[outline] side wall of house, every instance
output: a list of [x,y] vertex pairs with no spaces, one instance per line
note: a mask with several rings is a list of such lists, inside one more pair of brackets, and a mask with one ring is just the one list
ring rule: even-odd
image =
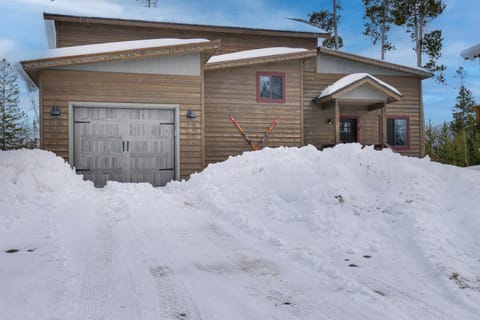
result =
[[[313,98],[319,95],[320,91],[346,75],[337,73],[317,73],[316,58],[306,59],[303,68],[304,108],[304,134],[305,144],[311,144],[320,147],[334,143],[335,125],[327,125],[328,119],[334,119],[334,111],[332,106],[323,109],[312,102]],[[396,116],[409,117],[409,147],[394,149],[403,155],[422,157],[423,139],[421,128],[421,80],[415,76],[383,75],[373,74],[377,78],[393,86],[403,94],[400,101],[387,105],[386,113],[387,117]],[[359,143],[370,144],[379,143],[380,139],[379,121],[380,111],[376,110],[368,112],[366,108],[340,107],[341,116],[358,116],[359,138]]]
[[180,30],[160,28],[92,23],[86,23],[56,21],[57,39],[57,48],[99,43],[162,38],[180,38],[184,39],[197,38],[205,38],[211,40],[221,39],[221,48],[218,49],[216,54],[220,54],[245,50],[270,47],[287,47],[315,49],[317,44],[317,38],[308,38],[275,36],[258,34],[244,34],[195,30]]
[[[68,102],[90,102],[156,104],[175,104],[180,105],[180,172],[181,178],[186,178],[193,172],[201,170],[204,165],[202,143],[202,103],[201,76],[137,74],[62,70],[43,70],[40,75],[41,141],[41,148],[52,151],[68,161]],[[59,106],[61,110],[61,115],[55,117],[50,115],[51,106]],[[185,117],[188,109],[192,109],[197,115],[197,119],[189,119]]]
[[[272,63],[205,71],[205,128],[206,162],[210,163],[225,160],[231,155],[236,155],[251,149],[240,133],[230,120],[228,116],[233,115],[254,143],[258,143],[275,117],[279,117],[279,122],[266,142],[265,146],[302,146],[302,116],[301,63],[298,59],[279,63]],[[257,102],[256,72],[285,72],[285,103]]]

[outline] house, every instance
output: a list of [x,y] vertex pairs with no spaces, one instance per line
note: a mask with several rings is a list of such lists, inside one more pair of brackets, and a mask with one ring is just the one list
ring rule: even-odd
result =
[[49,45],[54,48],[44,55],[21,63],[26,72],[39,88],[41,113],[40,148],[53,151],[71,163],[77,170],[100,187],[108,180],[139,182],[144,181],[160,186],[172,179],[183,179],[210,164],[251,149],[230,119],[233,115],[253,140],[259,140],[275,117],[280,121],[266,142],[267,146],[299,146],[311,144],[319,148],[339,143],[386,144],[403,155],[423,157],[423,131],[422,80],[432,75],[426,71],[343,52],[317,47],[318,39],[329,36],[322,33],[187,24],[51,14],[45,13],[44,18],[50,31]]

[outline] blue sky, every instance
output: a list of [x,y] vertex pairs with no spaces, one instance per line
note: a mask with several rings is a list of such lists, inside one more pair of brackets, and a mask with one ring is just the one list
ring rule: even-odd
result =
[[[47,49],[47,43],[42,12],[63,12],[67,13],[119,17],[129,16],[141,19],[146,16],[160,20],[194,23],[205,23],[266,28],[304,28],[301,24],[287,20],[286,17],[296,17],[307,18],[308,13],[325,8],[331,8],[331,0],[308,1],[304,0],[208,0],[192,0],[178,1],[158,0],[158,7],[151,9],[141,8],[141,1],[133,0],[53,0],[0,0],[0,57],[5,57],[13,62],[26,56],[31,56],[33,52]],[[446,9],[442,16],[436,19],[427,29],[441,28],[443,32],[444,40],[441,62],[447,65],[447,85],[440,85],[432,80],[424,80],[423,85],[425,118],[435,124],[450,120],[459,85],[459,79],[455,77],[455,72],[461,65],[467,72],[466,84],[480,104],[480,61],[464,61],[459,54],[461,50],[480,42],[480,28],[478,28],[478,18],[480,14],[480,0],[446,0]],[[375,46],[362,34],[363,24],[363,9],[361,0],[339,0],[342,7],[339,29],[345,45],[341,50],[379,59],[380,51],[379,46]],[[390,35],[397,48],[395,52],[387,53],[386,60],[415,67],[415,54],[412,49],[413,45],[404,29],[394,28]],[[28,109],[28,97],[25,92],[22,96],[22,104]]]

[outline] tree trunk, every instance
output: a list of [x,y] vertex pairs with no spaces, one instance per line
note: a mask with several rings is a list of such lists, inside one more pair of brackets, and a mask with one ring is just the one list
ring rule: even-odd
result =
[[421,9],[424,7],[424,2],[425,1],[421,0],[419,6],[415,11],[418,12],[418,17],[417,17],[415,22],[416,34],[416,45],[417,63],[417,67],[421,68],[422,66],[422,50],[423,36],[424,14]]
[[382,20],[381,35],[381,60],[384,60],[385,56],[385,45],[386,27],[386,18],[387,12],[388,0],[386,0],[384,3],[384,7]]
[[333,9],[334,27],[334,34],[335,46],[335,50],[338,50],[339,48],[338,34],[337,25],[337,9],[336,0],[333,0]]

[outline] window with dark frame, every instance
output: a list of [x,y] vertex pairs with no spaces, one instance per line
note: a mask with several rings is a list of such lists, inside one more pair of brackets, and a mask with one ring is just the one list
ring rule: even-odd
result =
[[387,142],[390,146],[397,147],[408,147],[409,141],[408,142],[409,136],[409,121],[408,117],[388,117],[387,120]]
[[281,103],[285,102],[285,73],[277,72],[257,72],[257,102],[274,102]]

